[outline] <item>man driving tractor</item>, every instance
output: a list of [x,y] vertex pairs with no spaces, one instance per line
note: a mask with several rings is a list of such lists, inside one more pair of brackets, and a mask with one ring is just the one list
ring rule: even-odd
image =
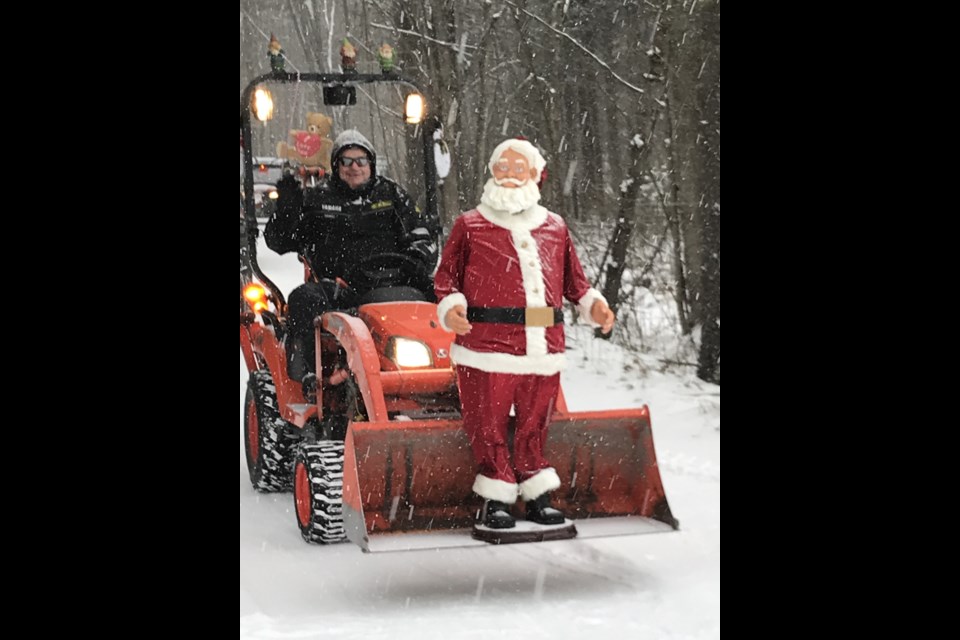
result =
[[365,259],[386,254],[398,254],[408,275],[404,281],[406,294],[433,300],[432,273],[438,257],[437,244],[439,222],[422,213],[408,194],[393,181],[377,174],[377,156],[372,144],[357,130],[346,130],[335,139],[331,155],[332,174],[315,187],[303,189],[293,176],[286,176],[278,182],[277,213],[266,225],[265,238],[268,247],[280,254],[296,251],[304,259],[312,274],[312,280],[296,288],[289,296],[289,337],[286,348],[289,376],[308,385],[315,383],[314,318],[331,309],[345,309],[357,306],[369,292],[383,284],[374,271],[362,268]]

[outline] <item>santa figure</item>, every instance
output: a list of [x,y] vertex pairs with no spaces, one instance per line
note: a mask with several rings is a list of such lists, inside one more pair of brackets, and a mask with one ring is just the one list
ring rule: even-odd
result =
[[[560,372],[565,366],[562,299],[576,303],[582,320],[609,333],[616,318],[603,297],[587,280],[563,219],[539,205],[540,195],[537,183],[546,161],[530,142],[513,138],[498,145],[488,163],[493,176],[485,185],[479,206],[457,218],[444,251],[434,280],[441,326],[457,335],[450,354],[457,367],[463,422],[479,470],[472,490],[486,501],[478,523],[497,530],[516,527],[510,506],[520,497],[526,502],[526,519],[540,524],[563,525],[565,516],[551,505],[549,493],[561,486],[559,476],[544,455],[548,426],[559,389]],[[511,407],[515,410],[515,432],[512,457],[507,439]]]

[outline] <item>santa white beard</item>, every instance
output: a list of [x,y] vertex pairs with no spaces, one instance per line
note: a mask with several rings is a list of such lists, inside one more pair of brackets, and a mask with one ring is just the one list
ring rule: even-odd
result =
[[496,184],[495,180],[491,178],[486,182],[481,199],[481,203],[493,209],[510,213],[518,213],[527,209],[538,203],[541,197],[538,187],[531,179],[524,186],[511,188],[503,187]]

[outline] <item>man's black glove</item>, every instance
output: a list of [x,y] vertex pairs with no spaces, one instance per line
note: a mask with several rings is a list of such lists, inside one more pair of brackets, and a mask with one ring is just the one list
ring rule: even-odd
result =
[[293,175],[287,174],[282,177],[276,184],[278,195],[283,194],[291,194],[299,190],[299,183]]
[[301,200],[300,183],[291,175],[286,175],[277,182],[277,191],[276,210],[275,217],[281,220],[287,220],[295,218],[299,213]]
[[436,246],[433,240],[429,239],[415,240],[405,251],[405,254],[422,264],[425,270],[429,271],[436,261]]

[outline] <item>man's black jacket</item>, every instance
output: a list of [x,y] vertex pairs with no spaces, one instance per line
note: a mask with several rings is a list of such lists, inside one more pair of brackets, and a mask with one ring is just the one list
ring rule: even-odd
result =
[[355,287],[363,289],[363,283],[358,281],[356,267],[364,258],[385,253],[402,253],[418,261],[425,275],[432,274],[438,257],[437,244],[439,224],[422,214],[407,193],[391,180],[378,176],[359,191],[351,190],[341,183],[323,181],[316,187],[302,189],[293,177],[287,176],[278,183],[278,197],[276,215],[266,226],[265,237],[268,247],[280,254],[294,251],[306,257],[318,278],[342,278]]

